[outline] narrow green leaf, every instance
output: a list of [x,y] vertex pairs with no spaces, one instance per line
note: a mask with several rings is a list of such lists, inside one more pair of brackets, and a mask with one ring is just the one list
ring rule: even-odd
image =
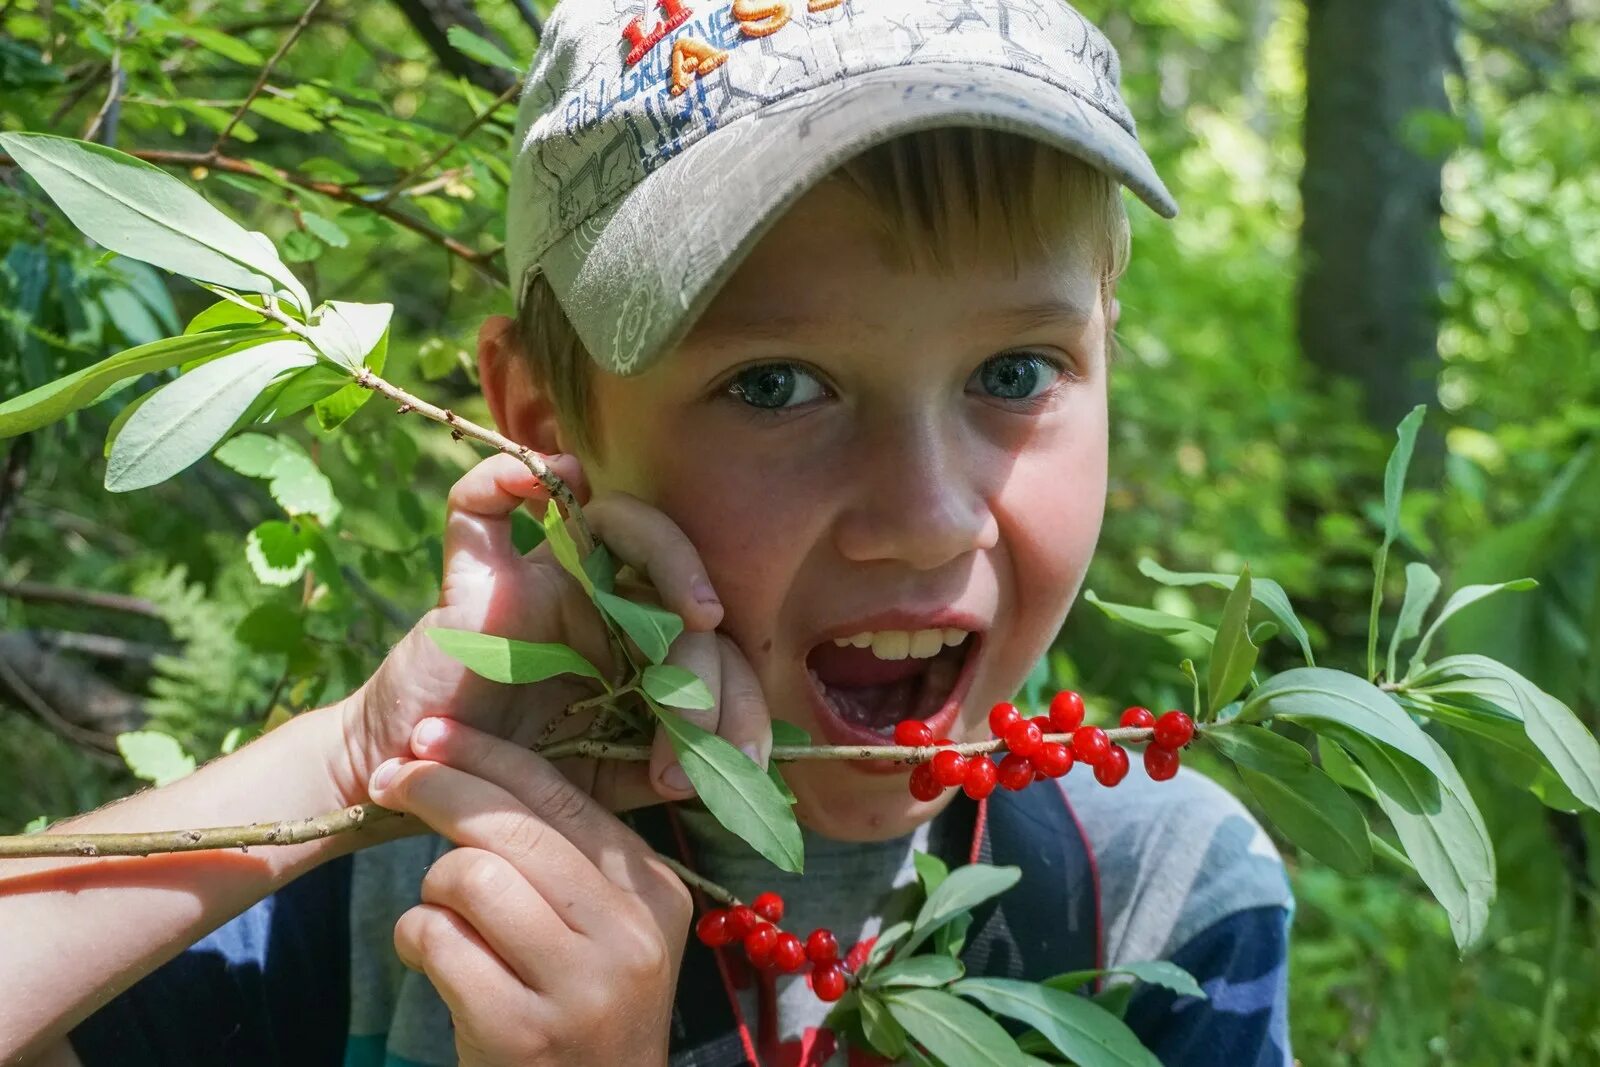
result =
[[559,564],[576,580],[592,600],[596,598],[596,589],[581,561],[576,543],[567,529],[565,521],[555,500],[550,499],[542,524],[546,540]]
[[460,52],[483,65],[500,68],[520,74],[524,73],[524,68],[508,55],[499,46],[457,24],[448,28],[447,35],[449,43]]
[[1021,877],[1020,867],[998,867],[985,864],[969,864],[953,871],[930,893],[915,919],[912,934],[904,949],[909,954],[933,931],[954,917],[1011,888]]
[[1208,701],[1208,719],[1212,718],[1244,688],[1256,663],[1258,649],[1250,642],[1248,613],[1252,600],[1252,584],[1249,569],[1247,565],[1242,570],[1238,580],[1225,603],[1212,651],[1207,683]]
[[1427,691],[1409,690],[1401,695],[1401,703],[1409,711],[1455,729],[1470,740],[1487,747],[1498,772],[1554,809],[1569,812],[1577,812],[1586,806],[1561,779],[1547,758],[1530,740],[1522,721],[1473,691],[1476,683],[1468,681],[1454,691],[1447,682],[1443,687],[1432,687]]
[[676,614],[659,607],[641,603],[596,590],[591,594],[603,612],[613,620],[634,642],[651,663],[660,664],[666,657],[671,644],[683,631],[683,620]]
[[[771,722],[773,746],[804,746],[812,744],[810,736],[804,729],[782,720],[775,720]],[[791,805],[797,802],[797,798],[782,775],[782,764],[776,761],[769,761],[768,774],[781,794]]]
[[1370,778],[1332,738],[1324,735],[1317,738],[1318,751],[1323,770],[1336,782],[1346,789],[1360,794],[1376,801],[1376,790]]
[[1024,1067],[1026,1062],[1014,1039],[992,1018],[951,994],[931,989],[896,990],[884,998],[892,1015],[911,1037],[946,1067]]
[[1371,855],[1367,822],[1359,807],[1337,783],[1321,770],[1308,763],[1288,774],[1267,774],[1244,767],[1237,768],[1241,778],[1269,820],[1296,846],[1342,873],[1353,876],[1371,869]]
[[903,920],[895,923],[880,932],[876,938],[857,977],[861,981],[867,981],[875,969],[880,966],[911,932],[912,922]]
[[926,899],[949,876],[949,868],[939,857],[917,850],[913,855],[914,866]]
[[1239,766],[1260,772],[1279,776],[1296,773],[1303,767],[1310,765],[1310,755],[1302,745],[1266,727],[1241,724],[1213,727],[1200,733],[1201,741],[1218,749],[1221,754]]
[[1083,970],[1063,973],[1046,980],[1044,985],[1070,993],[1074,992],[1098,976],[1120,974],[1132,975],[1143,982],[1165,988],[1181,996],[1190,996],[1203,1000],[1209,999],[1207,994],[1188,971],[1169,961],[1157,960],[1130,963],[1102,970]]
[[1102,601],[1093,590],[1084,590],[1083,599],[1114,620],[1142,631],[1168,637],[1193,634],[1210,641],[1215,641],[1215,630],[1194,620],[1151,609]]
[[790,806],[763,770],[753,761],[722,738],[708,732],[671,711],[657,707],[656,715],[667,732],[677,758],[700,798],[718,821],[781,869],[799,874],[803,866],[803,847],[799,828]]
[[1386,465],[1384,484],[1385,490],[1385,525],[1384,538],[1374,557],[1374,581],[1369,616],[1367,662],[1367,678],[1372,679],[1376,674],[1376,652],[1379,621],[1389,549],[1399,533],[1399,515],[1406,475],[1413,452],[1415,441],[1426,411],[1426,405],[1418,405],[1402,420],[1397,429],[1397,442]]
[[582,560],[582,567],[597,590],[609,593],[614,592],[616,571],[615,560],[604,544],[597,544],[592,552]]
[[118,735],[116,741],[117,747],[133,775],[161,787],[186,776],[195,770],[196,764],[192,756],[188,755],[176,739],[166,734],[153,731],[128,731]]
[[40,133],[0,133],[0,145],[32,176],[79,230],[108,249],[184,276],[244,292],[271,294],[283,288],[302,310],[310,307],[309,295],[264,236],[247,231],[182,182],[153,165],[106,146]]
[[489,680],[506,684],[524,684],[542,681],[557,676],[571,674],[604,681],[600,671],[576,650],[559,643],[531,643],[467,630],[432,628],[427,631],[429,636],[442,651],[477,674]]
[[672,665],[660,664],[647,666],[642,675],[641,683],[643,690],[659,703],[673,707],[696,710],[710,709],[715,706],[715,699],[704,682],[690,670]]
[[1413,562],[1406,566],[1406,588],[1401,610],[1389,646],[1387,661],[1387,678],[1394,681],[1397,677],[1397,657],[1400,646],[1405,642],[1418,636],[1424,615],[1438,593],[1441,583],[1438,575],[1425,563]]
[[[324,430],[334,429],[350,418],[375,395],[373,390],[354,382],[348,382],[331,395],[319,398],[315,402],[315,411],[319,426]],[[385,330],[381,337],[365,358],[365,365],[376,374],[382,374],[386,364],[390,338],[389,330]]]
[[320,307],[314,325],[307,327],[313,343],[328,359],[353,371],[359,370],[387,333],[394,309],[392,303],[370,304],[337,301],[330,301]]
[[[1296,640],[1308,665],[1315,665],[1308,632],[1299,619],[1285,591],[1278,582],[1257,576],[1252,582],[1252,595],[1256,603],[1273,616],[1283,630]],[[1237,575],[1203,572],[1172,572],[1150,558],[1142,558],[1137,566],[1141,574],[1165,585],[1177,587],[1207,585],[1232,591],[1238,579]],[[1256,640],[1258,646],[1266,639]]]
[[1104,1067],[1159,1067],[1159,1062],[1121,1020],[1092,1001],[1049,986],[1003,978],[965,979],[951,988],[960,995],[974,999],[993,1012],[1011,1017],[1039,1030],[1063,1056],[1080,1063]]
[[962,977],[966,971],[960,961],[944,955],[921,955],[898,960],[883,967],[874,974],[871,983],[873,987],[915,986],[920,987],[936,987],[946,985]]
[[874,1051],[887,1058],[897,1059],[905,1055],[907,1049],[905,1032],[895,1020],[881,1000],[864,992],[859,998],[862,1025],[865,1036]]
[[1448,598],[1438,615],[1420,640],[1411,661],[1411,669],[1418,669],[1425,661],[1427,651],[1442,625],[1454,614],[1477,602],[1502,591],[1526,591],[1537,587],[1537,581],[1529,577],[1505,582],[1467,586],[1458,590]]
[[232,428],[240,416],[278,374],[314,363],[316,355],[300,340],[273,341],[216,359],[169,383],[135,411],[114,441],[107,466],[106,489],[117,493],[161,483],[206,455]]
[[28,822],[23,828],[22,833],[25,835],[29,835],[42,832],[51,825],[52,819],[47,815],[41,814]]

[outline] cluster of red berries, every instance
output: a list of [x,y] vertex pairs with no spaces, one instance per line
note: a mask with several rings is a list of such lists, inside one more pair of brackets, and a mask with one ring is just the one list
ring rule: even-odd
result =
[[798,973],[810,964],[810,984],[817,997],[827,1002],[839,1001],[848,987],[847,972],[855,972],[863,965],[876,939],[868,939],[855,945],[841,962],[838,954],[839,946],[835,935],[825,927],[814,930],[803,940],[795,934],[781,930],[777,925],[784,913],[784,902],[778,894],[768,891],[758,895],[750,905],[739,904],[706,912],[696,924],[696,935],[702,943],[714,949],[741,943],[752,966],[789,974]]
[[[1005,744],[1007,753],[997,766],[985,753],[969,757],[955,751],[941,752],[913,768],[908,786],[913,797],[924,802],[934,800],[947,788],[959,787],[974,800],[989,796],[997,785],[1016,792],[1042,779],[1063,777],[1079,761],[1094,768],[1095,779],[1105,786],[1117,786],[1129,772],[1130,760],[1127,750],[1111,742],[1104,728],[1083,725],[1084,703],[1078,692],[1064,691],[1054,696],[1047,714],[1025,719],[1015,705],[1007,702],[996,704],[987,716],[991,732]],[[1152,729],[1152,738],[1142,757],[1149,778],[1160,782],[1175,776],[1180,762],[1179,751],[1193,738],[1194,722],[1182,711],[1171,710],[1158,717],[1144,707],[1130,707],[1121,714],[1120,726]],[[905,720],[895,725],[894,742],[905,747],[952,746],[950,738],[935,738],[927,724],[919,720]],[[1070,744],[1043,740],[1045,734],[1071,734]]]

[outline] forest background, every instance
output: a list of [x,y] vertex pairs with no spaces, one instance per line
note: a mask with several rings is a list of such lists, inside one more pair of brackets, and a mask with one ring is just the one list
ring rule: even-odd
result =
[[[1077,5],[1114,39],[1141,134],[1183,208],[1171,225],[1133,205],[1134,245],[1113,382],[1112,481],[1102,542],[1087,585],[1105,599],[1192,617],[1215,614],[1222,592],[1159,586],[1140,573],[1143,559],[1177,570],[1251,571],[1284,584],[1328,665],[1353,667],[1365,644],[1372,551],[1382,537],[1382,469],[1398,418],[1416,402],[1431,406],[1403,511],[1400,557],[1433,562],[1451,586],[1528,574],[1541,586],[1459,615],[1446,630],[1448,648],[1502,658],[1600,726],[1600,197],[1600,0],[1087,0]],[[434,428],[368,407],[333,434],[313,415],[272,427],[291,453],[268,482],[209,459],[156,488],[117,496],[103,490],[103,442],[121,410],[164,378],[157,375],[68,420],[11,441],[0,465],[0,835],[88,809],[236,747],[255,732],[348,692],[436,595],[444,492],[475,455]],[[248,226],[269,233],[319,293],[397,305],[385,376],[487,422],[472,373],[473,334],[483,315],[508,308],[500,249],[515,88],[548,5],[522,0],[79,2],[0,0],[0,127],[96,139],[170,168]],[[1600,864],[1596,818],[1555,812],[1506,781],[1491,758],[1452,748],[1492,830],[1501,886],[1488,938],[1462,959],[1443,914],[1403,866],[1351,880],[1291,851],[1295,895],[1290,1023],[1304,1064],[1600,1064]],[[179,331],[210,295],[89,244],[21,173],[0,157],[0,396],[11,397],[120,349]],[[1136,634],[1081,603],[1047,663],[1051,683],[1081,688],[1105,721],[1127,703],[1184,707],[1190,683],[1177,667],[1195,637]]]

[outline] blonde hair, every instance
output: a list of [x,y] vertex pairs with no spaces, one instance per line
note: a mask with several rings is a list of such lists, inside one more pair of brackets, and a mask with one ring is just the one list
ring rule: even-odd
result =
[[[1110,302],[1129,255],[1129,224],[1117,182],[1077,158],[1020,135],[974,128],[945,128],[909,134],[874,147],[842,164],[827,180],[844,182],[860,192],[876,213],[893,244],[913,269],[953,273],[964,256],[1002,254],[1017,268],[1070,242],[1088,251],[1100,274],[1110,342]],[[523,290],[517,318],[517,337],[535,383],[550,393],[560,421],[578,447],[592,453],[598,442],[590,389],[595,366],[544,276],[535,271]]]

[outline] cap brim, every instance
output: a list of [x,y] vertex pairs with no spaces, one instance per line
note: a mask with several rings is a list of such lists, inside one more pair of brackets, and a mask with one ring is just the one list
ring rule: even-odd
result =
[[638,373],[676,345],[745,254],[793,201],[848,159],[877,144],[922,129],[952,126],[980,127],[1019,133],[1058,147],[1117,179],[1160,215],[1174,217],[1178,208],[1133,134],[1075,94],[1014,70],[974,64],[920,64],[871,71],[785,98],[709,134],[643,180],[618,201],[554,244],[538,262],[586,347],[603,366],[618,374]]

